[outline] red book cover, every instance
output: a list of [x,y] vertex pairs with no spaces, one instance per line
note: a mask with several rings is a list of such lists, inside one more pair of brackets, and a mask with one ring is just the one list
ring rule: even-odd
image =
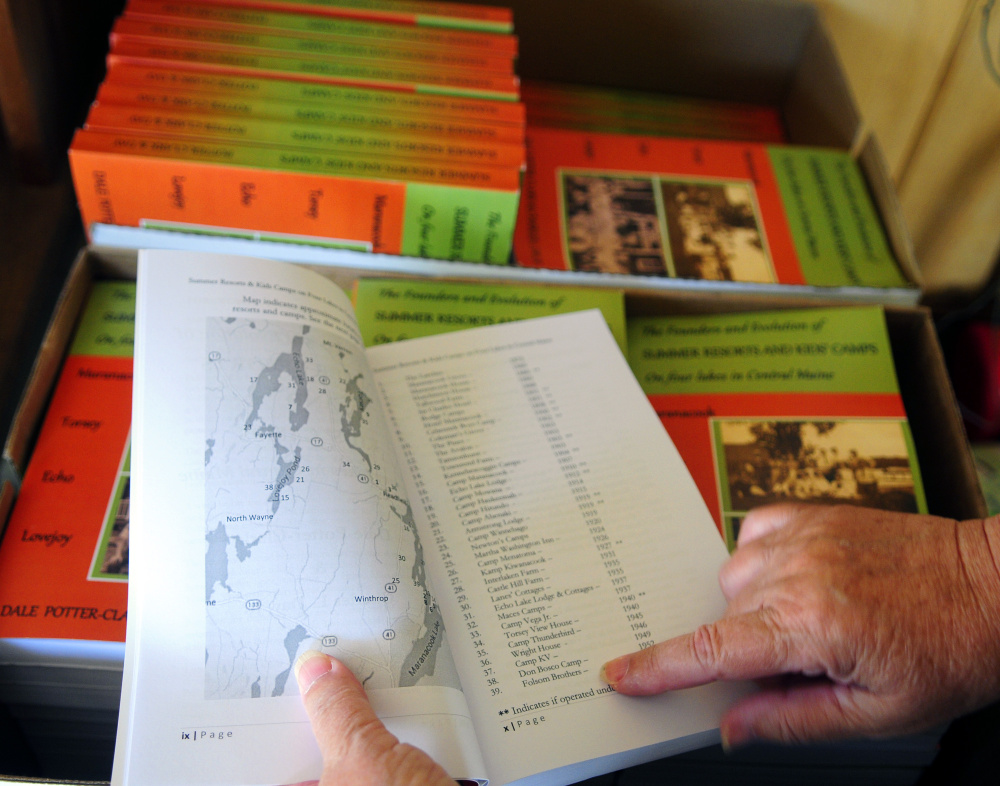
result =
[[910,287],[896,261],[860,168],[846,151],[828,148],[684,138],[601,133],[534,127],[529,121],[526,137],[528,163],[515,239],[515,256],[519,266],[620,274],[823,287]]
[[135,284],[130,282],[95,283],[58,380],[0,547],[0,638],[88,640],[122,642],[125,636],[128,562],[129,440],[130,435]]

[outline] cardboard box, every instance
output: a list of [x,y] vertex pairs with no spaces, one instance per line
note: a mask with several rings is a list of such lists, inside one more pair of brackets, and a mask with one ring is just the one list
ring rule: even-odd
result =
[[[881,148],[862,120],[833,44],[820,15],[814,5],[783,0],[580,0],[552,0],[542,3],[525,0],[492,0],[492,4],[512,7],[520,48],[516,71],[521,78],[641,90],[714,99],[764,103],[780,108],[792,144],[829,146],[850,152],[859,163],[883,222],[890,247],[911,287],[882,289],[851,287],[828,288],[612,275],[480,265],[368,254],[365,264],[375,271],[441,277],[482,277],[591,286],[632,287],[656,291],[669,290],[720,291],[767,298],[775,295],[914,305],[920,300],[921,277]],[[297,262],[342,265],[345,253],[299,245],[186,236],[176,233],[99,225],[91,243],[100,246],[179,248],[195,243],[203,250],[259,256],[277,256]]]
[[[985,516],[985,505],[972,458],[929,311],[923,307],[892,306],[885,309],[900,386],[923,473],[929,509],[933,514],[960,519]],[[90,282],[102,278],[134,279],[136,272],[136,253],[117,249],[85,249],[72,266],[4,448],[4,457],[9,466],[22,470],[30,453],[31,440],[36,433]],[[626,307],[629,315],[714,313],[817,305],[814,298],[747,298],[688,291],[651,292],[639,289],[626,289]],[[313,266],[316,270],[345,288],[371,271],[358,267]],[[109,737],[104,737],[80,752],[82,766],[90,766],[95,757],[103,755],[110,761]],[[5,525],[13,499],[12,489],[7,489],[1,523]],[[80,777],[60,770],[54,777],[94,780],[91,770]],[[72,734],[72,724],[67,724],[68,739]],[[45,783],[44,778],[30,782]]]
[[[304,261],[347,288],[356,277],[373,275],[412,276],[616,287],[625,289],[630,314],[697,313],[863,302],[888,302],[887,317],[900,385],[923,471],[929,508],[934,514],[961,519],[985,516],[985,504],[929,312],[914,305],[919,298],[920,276],[878,141],[866,131],[823,22],[814,6],[783,0],[568,0],[495,2],[512,7],[521,50],[518,73],[528,78],[774,104],[781,108],[792,142],[848,149],[858,160],[882,217],[890,244],[912,288],[885,291],[744,285],[676,279],[642,279],[344,253],[303,246],[241,241],[226,245],[226,252]],[[99,278],[135,278],[135,249],[147,244],[169,248],[190,245],[213,251],[214,239],[163,232],[116,232],[109,226],[115,247],[85,249],[72,267],[4,444],[0,473],[0,526],[7,523],[22,474],[91,280]],[[110,752],[96,743],[81,756],[81,771],[54,774],[74,782],[102,779],[83,769],[93,757],[110,759]],[[5,732],[18,729],[4,718],[4,697],[0,698],[0,762],[11,762],[18,743]],[[50,783],[42,777],[25,783]]]

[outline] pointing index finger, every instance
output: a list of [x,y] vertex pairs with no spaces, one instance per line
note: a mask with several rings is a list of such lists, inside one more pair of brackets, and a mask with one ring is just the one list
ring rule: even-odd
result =
[[605,680],[618,692],[629,695],[646,695],[692,687],[720,680],[747,680],[800,671],[801,664],[791,662],[793,650],[784,631],[772,620],[768,610],[729,617],[701,626],[693,632],[657,644],[644,650],[614,659],[604,666]]

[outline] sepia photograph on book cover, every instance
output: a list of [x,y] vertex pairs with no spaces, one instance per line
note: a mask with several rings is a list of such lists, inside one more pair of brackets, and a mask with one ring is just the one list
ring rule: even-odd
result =
[[127,581],[129,561],[130,461],[131,453],[130,440],[126,445],[121,467],[110,498],[100,538],[96,547],[89,577],[93,580],[114,580]]
[[727,538],[734,544],[738,537],[740,524],[750,510],[768,504],[802,501],[836,504],[850,504],[909,513],[926,512],[914,467],[912,439],[905,419],[847,417],[836,420],[824,420],[800,418],[768,419],[710,418],[711,436],[716,457],[720,506]]
[[729,547],[734,548],[742,520],[751,509],[776,502],[808,501],[823,504],[850,504],[906,512],[927,512],[920,470],[897,380],[883,312],[879,307],[844,307],[688,317],[646,317],[629,319],[629,362],[666,429],[672,437]]
[[572,269],[580,271],[771,283],[776,280],[752,186],[740,181],[684,181],[656,177],[640,178],[561,170],[559,176],[563,202],[562,218],[566,240],[566,254]]

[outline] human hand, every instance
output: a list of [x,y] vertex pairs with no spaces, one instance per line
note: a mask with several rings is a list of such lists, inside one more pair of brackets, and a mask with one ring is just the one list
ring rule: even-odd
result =
[[762,690],[737,702],[720,720],[723,745],[736,746],[755,739],[800,742],[859,736],[887,736],[918,731],[966,713],[1000,696],[1000,572],[1000,519],[964,521],[843,506],[831,507],[791,504],[755,509],[743,521],[736,550],[720,571],[720,585],[729,605],[722,619],[642,651],[618,658],[605,665],[605,678],[620,694],[645,695],[723,680],[760,680]]
[[348,668],[338,661],[318,652],[306,652],[296,661],[295,672],[306,709],[323,758],[323,767],[320,779],[309,783],[318,786],[455,786],[455,781],[423,751],[398,741],[376,716],[361,685]]

